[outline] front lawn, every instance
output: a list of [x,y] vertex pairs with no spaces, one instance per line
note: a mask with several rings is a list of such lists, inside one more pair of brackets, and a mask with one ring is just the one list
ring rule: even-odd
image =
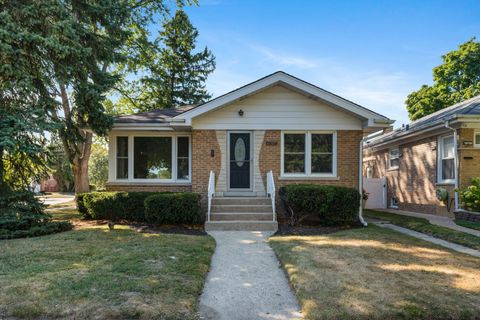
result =
[[475,249],[480,251],[480,237],[469,234],[444,227],[431,224],[428,220],[421,218],[407,216],[379,211],[365,210],[364,215],[365,217],[383,220],[391,222],[393,224],[430,235],[447,241],[455,243]]
[[[197,303],[215,246],[213,239],[208,236],[139,233],[126,226],[116,226],[112,232],[104,225],[87,227],[68,232],[35,238],[0,241],[0,318],[14,317],[23,318],[65,318],[76,319],[133,318],[190,319],[195,318]],[[54,213],[55,219],[61,219],[61,215]],[[65,212],[67,216],[74,212]]]
[[478,230],[480,231],[480,222],[475,222],[463,220],[458,220],[458,219],[454,221],[456,224],[467,228]]
[[306,319],[473,319],[480,314],[480,259],[457,253],[388,229],[370,226],[321,236],[275,236],[270,238],[270,243],[285,268],[299,300]]

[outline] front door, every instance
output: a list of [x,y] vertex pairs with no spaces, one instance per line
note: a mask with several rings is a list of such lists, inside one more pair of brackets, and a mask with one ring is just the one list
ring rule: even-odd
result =
[[251,190],[251,132],[229,132],[229,189],[238,189]]

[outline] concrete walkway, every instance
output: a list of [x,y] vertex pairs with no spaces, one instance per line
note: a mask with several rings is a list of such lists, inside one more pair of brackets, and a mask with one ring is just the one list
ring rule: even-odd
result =
[[466,233],[480,237],[480,231],[460,226],[455,223],[453,218],[442,216],[412,212],[394,209],[383,209],[379,210],[382,211],[400,215],[422,218],[426,219],[432,224],[448,228]]
[[392,224],[379,221],[371,221],[369,222],[384,228],[388,228],[402,233],[416,238],[436,244],[462,253],[477,257],[480,257],[480,251],[460,245],[456,244],[440,239],[415,231],[405,228],[397,226]]
[[288,281],[273,251],[267,243],[268,236],[272,233],[266,232],[244,231],[212,231],[208,233],[215,238],[217,246],[212,259],[211,269],[208,275],[203,293],[200,299],[200,319],[227,319],[231,320],[250,319],[298,319],[302,318],[297,300],[290,288]]

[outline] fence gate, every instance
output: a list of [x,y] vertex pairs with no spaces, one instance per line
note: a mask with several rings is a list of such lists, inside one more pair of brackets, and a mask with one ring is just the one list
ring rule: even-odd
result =
[[387,182],[385,177],[381,178],[368,178],[364,177],[364,187],[365,191],[370,194],[367,201],[366,200],[365,208],[370,209],[383,209],[387,208]]

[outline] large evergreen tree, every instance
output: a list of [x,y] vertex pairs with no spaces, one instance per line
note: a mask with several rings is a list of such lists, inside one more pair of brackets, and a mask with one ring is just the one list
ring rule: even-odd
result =
[[473,38],[465,43],[461,44],[458,49],[448,53],[442,57],[443,63],[433,69],[433,76],[434,84],[431,86],[423,85],[420,90],[413,92],[407,97],[406,106],[411,120],[415,120],[432,113],[480,94],[480,43]]
[[[46,0],[38,1],[0,0],[2,10],[0,20],[0,78],[3,84],[12,90],[2,93],[4,99],[15,101],[9,104],[8,115],[20,122],[22,112],[32,117],[30,126],[43,126],[52,121],[58,125],[58,133],[75,178],[75,192],[84,192],[89,190],[88,175],[88,162],[91,151],[93,133],[105,135],[113,121],[106,113],[103,104],[106,94],[112,90],[119,79],[112,73],[112,69],[118,64],[138,56],[136,43],[145,41],[148,34],[146,28],[156,14],[165,12],[163,1],[115,0]],[[23,105],[19,102],[24,94],[32,100],[26,109],[22,110]],[[37,130],[25,128],[33,140],[42,135]],[[14,135],[16,144],[24,145]]]
[[197,39],[199,34],[197,29],[192,25],[186,13],[182,10],[177,10],[174,16],[163,24],[161,31],[151,47],[143,52],[142,58],[144,65],[144,72],[140,79],[129,83],[129,87],[122,90],[124,97],[119,101],[119,105],[125,108],[145,111],[156,109],[177,107],[181,105],[202,103],[211,97],[205,87],[206,78],[215,70],[215,57],[207,47],[197,52],[195,51]]

